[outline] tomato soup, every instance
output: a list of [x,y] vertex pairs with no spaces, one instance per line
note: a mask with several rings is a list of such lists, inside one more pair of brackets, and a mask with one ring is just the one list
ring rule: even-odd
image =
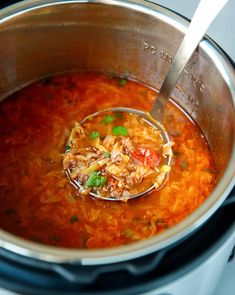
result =
[[68,180],[63,168],[63,157],[71,130],[76,122],[80,122],[86,116],[99,110],[114,107],[129,107],[146,111],[150,110],[157,93],[143,84],[129,80],[112,77],[96,73],[73,73],[48,78],[37,82],[17,92],[6,100],[0,102],[0,155],[1,159],[0,182],[0,227],[9,232],[26,239],[53,246],[72,248],[102,248],[122,245],[151,237],[173,226],[194,211],[208,196],[215,186],[215,177],[213,161],[209,148],[198,126],[174,103],[170,102],[167,107],[164,117],[164,124],[174,145],[172,146],[173,154],[172,165],[168,180],[162,188],[145,196],[125,202],[101,200],[95,199],[88,195],[82,195]]

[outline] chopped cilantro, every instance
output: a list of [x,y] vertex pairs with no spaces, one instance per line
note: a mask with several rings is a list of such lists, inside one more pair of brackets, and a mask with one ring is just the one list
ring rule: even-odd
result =
[[65,152],[69,152],[71,149],[71,147],[68,143],[65,147]]
[[104,155],[107,159],[108,158],[110,157],[110,153],[109,152],[105,152]]
[[32,236],[30,238],[31,241],[39,243],[42,243],[42,239],[38,237]]
[[114,114],[116,118],[120,119],[119,120],[123,119],[123,113],[119,112],[115,112],[115,114]]
[[106,115],[102,121],[102,124],[107,125],[107,124],[112,122],[116,119],[114,117],[110,115]]
[[51,237],[50,235],[50,239],[53,241],[59,241],[61,239],[57,236],[55,235],[52,235]]
[[188,166],[186,161],[183,160],[180,164],[182,170],[186,170]]
[[123,230],[122,235],[126,237],[127,238],[132,238],[133,234],[132,230],[131,230],[127,228],[128,229]]
[[127,81],[126,79],[120,79],[119,84],[120,87],[124,87],[126,85]]
[[17,211],[15,209],[11,208],[8,208],[4,210],[4,215],[7,215],[8,216],[16,214]]
[[122,126],[116,126],[112,128],[112,131],[113,135],[118,136],[118,135],[123,136],[127,136],[128,134],[126,127]]
[[211,174],[212,174],[214,173],[213,169],[208,168],[206,169],[205,170],[205,171]]
[[158,218],[155,223],[157,225],[155,226],[162,227],[165,229],[168,229],[169,227],[168,223],[167,222],[164,218]]
[[172,122],[173,118],[172,114],[170,114],[166,113],[165,116],[167,124],[168,123]]
[[48,85],[52,83],[53,81],[52,82],[52,77],[45,77],[45,78],[41,80],[41,83],[45,85]]
[[105,176],[101,176],[100,173],[100,172],[95,171],[91,173],[85,185],[88,187],[96,187],[103,186],[106,182],[107,180]]
[[176,150],[173,150],[173,154],[176,158],[177,157],[180,155],[180,152]]
[[92,131],[89,136],[90,136],[90,140],[91,138],[92,140],[100,136],[100,133],[96,131]]
[[74,215],[70,218],[70,222],[73,223],[78,222],[78,217],[75,215]]
[[108,72],[108,77],[111,81],[115,76],[115,74],[111,72],[109,74]]
[[66,100],[67,104],[71,105],[69,104],[73,104],[73,100],[72,99],[68,99]]

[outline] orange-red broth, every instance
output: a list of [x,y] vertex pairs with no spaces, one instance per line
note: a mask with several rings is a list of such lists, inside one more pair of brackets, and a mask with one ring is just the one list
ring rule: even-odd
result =
[[0,227],[18,236],[38,242],[60,247],[83,248],[101,248],[121,245],[150,237],[174,225],[187,216],[201,204],[213,189],[215,182],[212,158],[206,142],[197,126],[181,111],[174,105],[170,103],[165,114],[164,124],[175,144],[173,148],[174,156],[169,180],[163,188],[144,197],[126,202],[114,202],[97,200],[87,196],[81,196],[68,181],[62,169],[62,156],[70,131],[75,121],[79,121],[90,113],[109,107],[124,106],[137,108],[143,110],[149,110],[156,93],[152,90],[139,83],[112,78],[93,73],[85,74],[67,74],[37,82],[19,91],[0,104],[0,152],[1,160],[0,183]]

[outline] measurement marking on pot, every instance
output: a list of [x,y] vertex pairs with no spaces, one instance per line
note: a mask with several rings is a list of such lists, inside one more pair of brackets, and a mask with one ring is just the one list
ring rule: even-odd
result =
[[144,49],[145,49],[149,50],[154,56],[157,52],[157,48],[156,47],[151,45],[148,43],[144,42]]
[[189,114],[191,114],[197,112],[200,104],[200,102],[198,98],[199,97],[197,97],[193,95],[190,94],[186,96],[186,99],[185,104],[189,106]]
[[198,109],[199,105],[199,99],[197,97],[193,96],[190,94],[189,94],[187,98],[187,99],[191,106],[192,104],[193,108],[191,108],[195,111]]
[[197,111],[199,107],[200,103],[200,102],[199,98],[191,94],[187,94],[183,86],[182,86],[178,84],[176,87],[180,94],[180,96],[185,98],[184,102],[185,104],[186,105],[190,106],[190,110],[189,113],[192,114],[192,113]]
[[[145,50],[150,52],[153,55],[159,54],[160,58],[164,61],[170,64],[171,64],[173,59],[171,54],[164,50],[161,50],[154,46],[146,42],[144,42],[144,48]],[[187,75],[189,75],[189,79],[193,82],[193,87],[197,88],[201,93],[204,93],[205,91],[205,86],[201,80],[200,80],[196,74],[192,73],[187,69],[184,69],[184,73]]]
[[194,87],[199,89],[200,92],[204,93],[205,89],[205,86],[204,85],[195,74],[191,74],[191,80],[193,81],[193,85]]
[[150,52],[154,55],[159,54],[159,55],[162,60],[168,62],[166,63],[171,63],[172,61],[172,57],[169,53],[164,50],[161,50],[157,48],[157,47],[150,44],[146,42],[144,42],[144,49]]
[[172,56],[167,52],[163,50],[162,50],[160,54],[162,60],[166,61],[168,63],[172,63]]
[[204,83],[200,80],[196,74],[188,72],[190,71],[186,69],[184,69],[184,73],[187,75],[190,75],[190,78],[193,83],[193,85],[195,88],[199,88],[197,89],[202,93],[206,92],[205,91],[205,87]]

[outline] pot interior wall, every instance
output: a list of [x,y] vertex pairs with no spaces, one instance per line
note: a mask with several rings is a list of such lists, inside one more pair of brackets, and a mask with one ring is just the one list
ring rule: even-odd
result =
[[[164,15],[162,9],[158,7],[158,12],[146,9],[141,10],[139,5],[132,5],[128,7],[123,3],[122,6],[93,3],[71,3],[67,2],[59,5],[52,4],[42,6],[8,18],[7,12],[1,15],[0,32],[0,97],[5,98],[11,93],[37,79],[50,75],[62,72],[81,70],[95,70],[103,72],[111,72],[136,79],[153,87],[159,89],[174,54],[183,36],[184,27],[181,19],[181,24],[177,23],[177,17],[170,13]],[[234,137],[234,109],[231,89],[226,81],[226,73],[222,75],[220,66],[217,65],[210,54],[211,46],[208,41],[203,41],[189,63],[172,96],[192,117],[200,126],[206,137],[214,155],[217,171],[222,173],[226,167],[233,149]]]

